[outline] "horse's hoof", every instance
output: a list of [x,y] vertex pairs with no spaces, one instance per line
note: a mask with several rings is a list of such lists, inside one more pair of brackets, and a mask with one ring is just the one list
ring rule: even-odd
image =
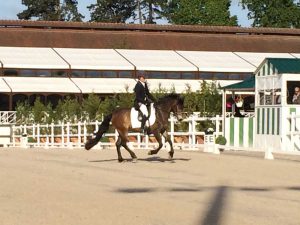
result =
[[152,155],[153,154],[151,150],[150,152],[149,150],[148,155]]
[[119,158],[118,161],[120,163],[121,163],[125,160]]
[[133,158],[132,161],[134,163],[135,163],[139,160],[137,158]]

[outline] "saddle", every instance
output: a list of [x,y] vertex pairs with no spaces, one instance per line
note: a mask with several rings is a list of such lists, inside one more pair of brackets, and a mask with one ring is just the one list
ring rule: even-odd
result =
[[[130,115],[132,128],[140,128],[141,126],[141,119],[140,112],[133,107],[131,109],[131,113]],[[151,103],[150,108],[150,115],[147,121],[146,122],[146,126],[148,127],[154,124],[156,118],[155,115],[155,110],[154,103]]]

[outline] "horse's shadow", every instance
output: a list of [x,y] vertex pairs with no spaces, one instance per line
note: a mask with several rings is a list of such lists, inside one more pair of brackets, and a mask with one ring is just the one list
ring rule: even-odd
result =
[[[177,161],[189,161],[192,159],[188,158],[177,158],[169,159],[163,158],[156,156],[152,157],[144,158],[139,158],[138,157],[137,162],[140,161],[154,163],[159,162],[157,163],[162,163],[166,162],[175,163]],[[109,162],[118,161],[118,159],[106,159],[104,160],[92,160],[87,162],[91,162],[94,163],[99,162]],[[124,159],[123,163],[124,162],[136,162],[135,160],[131,159]]]

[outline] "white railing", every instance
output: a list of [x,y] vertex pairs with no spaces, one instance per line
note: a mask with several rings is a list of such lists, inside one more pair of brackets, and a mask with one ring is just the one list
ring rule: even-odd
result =
[[0,111],[0,124],[9,124],[16,123],[16,111]]
[[[101,122],[95,121],[97,122],[79,122],[75,124],[68,123],[54,124],[38,124],[14,126],[12,128],[12,146],[24,146],[23,140],[27,139],[25,145],[29,146],[44,147],[83,147],[85,143],[91,135],[93,133],[97,131]],[[187,123],[187,130],[183,131],[175,130],[175,124],[179,122],[173,117],[169,118],[170,126],[170,130],[168,133],[171,137],[172,142],[174,143],[174,147],[179,148],[187,148],[191,149],[203,144],[204,131],[197,131],[197,123],[201,121],[212,121],[216,135],[222,135],[222,116],[217,116],[212,118],[204,117],[200,117],[194,113],[181,123]],[[136,145],[136,147],[151,148],[157,144],[153,136],[145,136],[140,133],[129,133],[129,137],[131,144]],[[106,138],[102,138],[97,146],[99,148],[106,146],[115,146],[115,141],[118,135],[115,130],[104,134]],[[107,143],[102,141],[106,139]]]
[[[255,112],[241,112],[241,115],[244,117],[255,117]],[[235,113],[230,112],[226,112],[225,116],[228,117],[234,117],[234,115]]]
[[300,126],[299,128],[300,115],[298,115],[294,112],[292,112],[291,116],[290,116],[286,119],[290,120],[290,132],[289,130],[287,134],[290,136],[291,143],[290,146],[290,149],[295,150],[300,150]]

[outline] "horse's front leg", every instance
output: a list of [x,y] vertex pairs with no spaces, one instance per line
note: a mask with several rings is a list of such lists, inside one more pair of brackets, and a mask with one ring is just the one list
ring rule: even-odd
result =
[[169,155],[169,159],[172,159],[174,154],[174,151],[173,144],[170,137],[167,132],[166,129],[162,134],[167,142],[169,143],[170,147]]
[[163,147],[162,139],[160,133],[158,131],[154,131],[156,132],[153,132],[153,134],[159,144],[158,148],[154,149],[155,150],[151,150],[148,152],[148,156],[149,155],[157,154],[159,150]]
[[123,162],[123,159],[121,153],[121,149],[120,151],[122,141],[120,136],[118,136],[118,138],[115,144],[116,144],[116,147],[118,156],[118,160],[119,162]]

